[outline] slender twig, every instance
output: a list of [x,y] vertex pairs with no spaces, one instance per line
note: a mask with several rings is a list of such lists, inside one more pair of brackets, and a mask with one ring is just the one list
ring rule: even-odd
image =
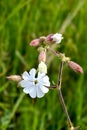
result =
[[[62,78],[62,74],[64,61],[62,60],[60,64],[59,73],[58,79],[58,83],[57,86],[54,87],[54,86],[51,88],[57,88],[58,90],[59,99],[63,108],[64,111],[66,115],[67,121],[68,121],[70,130],[78,130],[79,129],[79,125],[78,127],[74,127],[72,123],[68,112],[64,101],[61,89]],[[59,58],[63,58],[64,54],[60,53],[61,52],[56,52],[52,49],[48,47],[47,49]]]
[[57,88],[60,89],[61,88],[62,76],[63,65],[64,63],[65,62],[61,61],[59,70],[58,79],[58,83]]
[[57,89],[57,85],[55,85],[48,87],[49,86],[44,86],[50,89]]
[[51,52],[58,57],[59,57],[63,54],[58,51],[57,52],[55,51],[49,47],[47,49]]
[[58,92],[59,98],[62,105],[64,111],[66,115],[69,125],[70,128],[73,127],[72,123],[67,110],[66,107],[62,94],[61,89],[59,89]]
[[52,48],[48,47],[47,48],[48,50],[60,59],[65,62],[66,62],[70,61],[70,58],[65,56],[65,54],[58,51],[54,51]]
[[75,130],[72,128],[74,128],[68,113],[64,100],[62,94],[61,89],[62,75],[63,66],[64,62],[62,61],[61,60],[59,71],[58,82],[58,86],[57,84],[59,98],[60,101],[62,106],[67,118],[69,125],[70,129],[73,130]]

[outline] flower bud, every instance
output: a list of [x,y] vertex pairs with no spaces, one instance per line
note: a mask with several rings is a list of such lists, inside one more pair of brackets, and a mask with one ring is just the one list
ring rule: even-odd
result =
[[55,34],[49,34],[46,38],[46,42],[49,43],[55,43],[59,44],[63,38],[62,35],[62,34],[57,33]]
[[46,50],[42,50],[39,55],[39,60],[40,62],[43,61],[41,62],[46,62]]
[[40,39],[35,39],[30,42],[30,46],[37,46],[41,43]]
[[76,72],[81,73],[83,73],[83,70],[81,66],[76,63],[72,61],[69,61],[68,64],[68,66]]
[[41,73],[45,73],[46,75],[47,71],[47,67],[45,63],[44,62],[40,62],[40,64],[38,66],[38,71]]
[[58,44],[62,41],[63,37],[62,38],[62,34],[57,33],[55,34],[50,38],[53,38],[53,42],[57,43]]
[[9,80],[20,82],[22,79],[22,77],[18,75],[12,75],[5,77]]
[[53,37],[52,39],[53,34],[49,34],[46,38],[46,42],[49,43],[53,43]]

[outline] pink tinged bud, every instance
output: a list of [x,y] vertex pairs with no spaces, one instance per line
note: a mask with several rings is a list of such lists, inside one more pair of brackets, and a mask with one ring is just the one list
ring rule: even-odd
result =
[[22,77],[18,75],[12,75],[5,77],[9,80],[20,82],[22,79]]
[[40,61],[45,62],[46,62],[46,50],[44,50],[40,52],[39,57],[39,62],[42,62]]
[[46,38],[46,42],[49,43],[53,43],[53,37],[52,39],[53,34],[49,34]]
[[40,39],[35,39],[30,42],[30,46],[37,46],[41,43]]
[[69,61],[68,64],[68,66],[76,72],[82,74],[83,72],[83,68],[79,65],[76,63],[72,61]]

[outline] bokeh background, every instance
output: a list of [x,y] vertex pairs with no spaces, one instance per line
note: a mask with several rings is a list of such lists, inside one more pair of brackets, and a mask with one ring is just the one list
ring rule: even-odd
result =
[[[29,44],[31,40],[36,38],[40,36],[47,35],[51,33],[55,33],[57,32],[62,33],[64,38],[60,46],[55,48],[55,49],[60,51],[64,53],[68,56],[74,61],[78,63],[82,66],[84,70],[84,74],[80,75],[74,72],[66,66],[64,66],[63,73],[62,91],[66,105],[70,115],[71,119],[75,126],[80,126],[82,130],[87,130],[87,0],[12,0],[6,1],[8,0],[0,0],[0,130],[68,130],[66,117],[58,98],[58,94],[56,90],[50,90],[43,98],[39,99],[32,100],[28,95],[23,95],[22,88],[18,87],[17,83],[7,80],[6,76],[14,74],[22,74],[25,70],[29,71],[33,67],[37,68],[38,64],[38,53],[37,48],[30,47]],[[54,57],[53,55],[48,53],[48,58],[47,62],[48,68],[48,74],[50,78],[51,82],[57,83],[59,62],[58,58]]]

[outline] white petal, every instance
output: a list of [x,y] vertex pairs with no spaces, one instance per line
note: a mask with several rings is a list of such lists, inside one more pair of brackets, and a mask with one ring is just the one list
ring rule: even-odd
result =
[[43,78],[45,75],[45,73],[42,73],[38,72],[38,77],[37,78],[38,80]]
[[56,33],[57,38],[58,37],[62,37],[62,34]]
[[30,90],[31,92],[32,87],[25,87],[23,90],[24,93],[29,94]]
[[40,88],[43,93],[46,93],[50,90],[48,88],[40,84],[39,86]]
[[36,86],[33,86],[29,92],[29,94],[32,98],[36,98],[37,95],[36,94],[37,90],[36,92]]
[[35,78],[36,70],[37,69],[32,68],[34,69],[31,69],[29,73],[32,80],[33,79]]
[[34,82],[26,81],[27,80],[23,80],[18,83],[24,88],[25,87],[29,87],[34,85]]
[[25,80],[28,80],[29,79],[29,75],[27,71],[26,71],[22,74],[22,78]]
[[44,94],[38,86],[37,88],[37,97],[40,98],[44,96],[45,94],[45,92]]
[[45,86],[50,86],[49,78],[50,77],[46,76],[41,80],[39,81]]

